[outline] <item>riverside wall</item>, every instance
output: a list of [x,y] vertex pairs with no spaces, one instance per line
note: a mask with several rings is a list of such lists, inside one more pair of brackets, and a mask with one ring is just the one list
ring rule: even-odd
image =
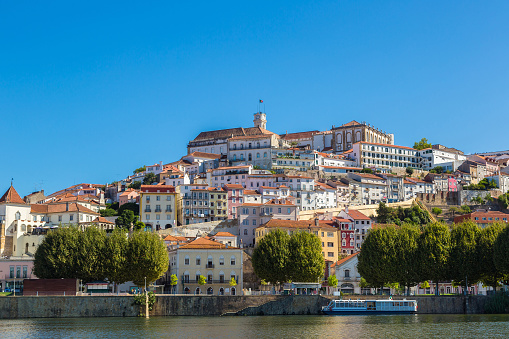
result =
[[[321,307],[327,305],[335,296],[276,296],[272,295],[258,296],[181,296],[157,296],[155,305],[150,313],[151,316],[210,316],[233,315],[311,315],[320,314]],[[35,318],[107,317],[135,317],[139,315],[140,307],[133,304],[133,296],[20,296],[16,297],[0,297],[0,319]],[[435,297],[431,296],[421,297],[414,296],[408,299],[418,299],[418,313],[427,314],[471,314],[484,313],[484,306],[489,297],[483,296],[445,296]],[[380,296],[355,296],[354,299],[374,299]],[[394,299],[403,299],[403,297],[394,297]]]

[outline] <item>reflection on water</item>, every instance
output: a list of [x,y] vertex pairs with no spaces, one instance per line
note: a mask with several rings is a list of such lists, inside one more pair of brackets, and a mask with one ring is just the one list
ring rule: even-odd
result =
[[434,338],[509,338],[509,315],[396,315],[392,316],[268,316],[246,317],[154,317],[150,319],[138,318],[91,318],[0,320],[0,338],[134,338],[240,338],[344,338],[415,338],[419,337]]

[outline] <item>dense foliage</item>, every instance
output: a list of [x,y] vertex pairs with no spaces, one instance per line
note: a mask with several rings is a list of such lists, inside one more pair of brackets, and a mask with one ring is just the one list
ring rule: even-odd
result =
[[421,150],[423,149],[430,148],[432,147],[431,143],[428,142],[427,138],[422,138],[419,142],[415,142],[413,148],[417,150]]
[[493,189],[498,187],[495,180],[493,179],[484,178],[477,184],[473,184],[467,185],[462,188],[465,190],[486,190]]
[[322,254],[321,242],[316,235],[305,232],[295,232],[290,236],[285,232],[281,230],[274,230],[261,239],[254,251],[252,259],[254,271],[261,279],[275,283],[281,283],[289,281],[308,282],[318,282],[323,277],[325,264]]
[[90,226],[84,232],[75,227],[66,227],[50,232],[43,240],[36,251],[34,261],[34,273],[38,278],[49,279],[69,278],[80,279],[86,282],[107,279],[112,282],[121,283],[128,281],[132,281],[139,286],[143,286],[145,276],[148,284],[154,281],[167,271],[169,261],[165,244],[156,234],[143,232],[134,232],[129,238],[127,233],[118,228],[108,236],[104,231]]
[[157,176],[153,173],[147,173],[144,178],[143,181],[143,185],[150,185],[156,182],[157,182]]
[[422,225],[430,222],[430,218],[428,213],[417,206],[414,206],[410,208],[401,208],[403,207],[393,208],[388,206],[381,201],[377,210],[377,222],[383,224],[393,224],[400,225],[403,223],[418,225]]
[[[439,223],[428,224],[421,230],[415,226],[405,225],[401,227],[394,226],[380,227],[371,230],[365,240],[358,258],[358,271],[370,286],[377,287],[387,286],[393,283],[409,287],[430,280],[437,284],[441,281],[453,280],[456,285],[472,285],[480,282],[495,289],[500,281],[507,282],[509,275],[509,225],[495,223],[481,229],[473,222],[469,221],[456,225],[450,230],[446,225]],[[438,287],[434,290],[438,293]]]

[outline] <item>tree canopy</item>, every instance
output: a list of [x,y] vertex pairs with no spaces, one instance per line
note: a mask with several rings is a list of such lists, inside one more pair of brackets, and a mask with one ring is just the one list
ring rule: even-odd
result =
[[380,201],[377,211],[377,216],[376,218],[378,223],[387,224],[393,224],[400,225],[404,223],[412,224],[417,225],[422,225],[428,223],[430,220],[429,214],[425,211],[416,206],[409,208],[393,208],[388,206],[384,203]]
[[124,210],[119,217],[115,220],[116,226],[120,228],[124,228],[125,230],[129,230],[137,220],[137,217],[135,216],[133,211],[129,210]]
[[145,172],[146,168],[146,166],[141,166],[143,167],[138,168],[133,171],[133,175],[134,174]]
[[129,210],[133,211],[134,215],[139,215],[139,204],[132,202],[130,203],[126,203],[118,207],[118,215],[122,215],[122,212],[126,211],[124,210]]
[[282,283],[290,280],[302,282],[318,282],[323,276],[325,267],[325,263],[322,254],[321,243],[318,237],[313,234],[305,232],[295,232],[290,236],[282,230],[276,229],[263,237],[258,244],[254,251],[252,259],[254,271],[261,279],[274,283]]
[[153,173],[147,173],[144,178],[143,181],[143,185],[150,185],[156,182],[157,182],[157,178],[155,174]]
[[428,142],[427,138],[423,138],[419,141],[414,143],[414,147],[413,148],[417,150],[421,150],[423,149],[430,148],[432,147],[431,143]]
[[109,235],[95,227],[91,226],[82,231],[76,227],[63,227],[48,233],[39,246],[34,257],[34,273],[38,278],[47,279],[56,279],[65,278],[80,279],[86,282],[107,279],[112,282],[121,283],[131,280],[139,286],[144,285],[144,277],[147,277],[147,283],[153,282],[167,271],[169,259],[164,242],[156,234],[144,232],[134,232],[129,238],[126,232],[121,229],[116,229]]
[[477,241],[479,237],[480,231],[477,225],[470,221],[453,226],[454,227],[450,233],[451,244],[449,258],[450,277],[456,282],[463,284],[469,280],[475,282],[479,281],[480,277],[481,268],[478,264],[477,249]]

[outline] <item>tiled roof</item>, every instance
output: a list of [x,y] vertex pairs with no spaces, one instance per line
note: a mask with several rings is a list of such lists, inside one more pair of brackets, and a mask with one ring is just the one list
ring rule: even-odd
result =
[[0,199],[0,203],[7,203],[26,204],[23,200],[19,195],[12,185],[9,188]]
[[214,159],[218,159],[222,156],[220,154],[208,153],[196,151],[197,152],[193,152],[183,157],[187,157],[191,156],[196,157]]
[[[215,241],[203,238],[198,238],[184,245],[180,246],[179,250],[180,249],[226,249],[226,245]],[[228,247],[231,248],[233,247]]]
[[110,224],[114,224],[114,223],[110,221],[103,217],[98,217],[92,222],[96,222]]
[[225,184],[224,187],[226,187],[228,189],[243,189],[245,188],[241,185],[237,184]]
[[255,190],[244,190],[244,195],[262,195],[259,193]]
[[338,266],[346,262],[347,261],[348,261],[359,254],[361,252],[357,252],[355,253],[350,255],[338,261],[331,266],[333,267]]
[[347,214],[355,220],[369,220],[371,219],[362,213],[356,210],[349,210],[349,211]]
[[[258,139],[262,139],[271,137],[274,134],[262,134],[258,135],[253,135],[239,136],[228,139],[232,141],[239,140],[245,140]],[[241,149],[237,149],[237,151],[240,151]],[[274,135],[277,137],[278,137],[275,133]],[[249,150],[247,149],[242,149],[244,150]]]
[[332,128],[334,129],[338,129],[344,127],[349,127],[354,126],[361,125],[360,123],[354,120],[351,121],[342,125],[338,127]]
[[[488,211],[486,212],[477,211],[459,216],[454,217],[454,222],[457,223],[461,222],[465,220],[471,220],[477,223],[486,223],[505,222],[509,221],[509,214],[497,211]],[[486,218],[486,221],[481,219]],[[505,218],[508,220],[501,220]],[[475,220],[476,217],[479,220]],[[490,217],[493,220],[489,220]],[[497,217],[500,220],[496,220]]]
[[299,221],[286,220],[272,219],[257,228],[297,228],[301,229],[314,228],[323,228],[333,230],[338,230],[333,225],[333,221],[327,220],[329,221],[319,220],[319,226],[315,226],[315,220],[297,220]]
[[269,131],[262,128],[257,127],[245,128],[240,127],[238,128],[233,128],[220,130],[201,132],[193,141],[209,140],[214,139],[227,139],[232,137],[241,136],[257,135],[270,134],[274,134]]
[[175,193],[175,187],[171,185],[141,185],[140,190],[141,188],[141,192],[146,193]]
[[374,145],[390,147],[405,149],[416,151],[418,151],[410,147],[395,145],[386,144],[370,142],[360,141],[362,142],[356,142],[359,144],[363,144]]
[[385,179],[380,177],[373,174],[365,173],[356,173],[356,175],[360,176],[360,177],[368,179],[385,180]]
[[99,215],[99,213],[93,211],[88,208],[81,205],[77,203],[69,203],[67,204],[59,203],[57,204],[35,204],[31,205],[31,213],[48,214],[53,213],[76,212],[81,212],[83,213]]
[[327,166],[321,165],[319,166],[323,168],[334,169],[346,169],[357,170],[361,170],[361,168],[357,167],[350,167],[334,166]]
[[218,232],[213,236],[218,237],[216,236],[223,237],[234,237],[236,236],[228,232]]
[[164,238],[164,241],[170,241],[181,242],[185,242],[188,240],[184,237],[181,237],[169,235]]
[[307,138],[311,138],[313,135],[318,133],[320,131],[316,130],[315,131],[301,132],[293,133],[289,133],[280,135],[281,138],[285,140],[291,140]]

